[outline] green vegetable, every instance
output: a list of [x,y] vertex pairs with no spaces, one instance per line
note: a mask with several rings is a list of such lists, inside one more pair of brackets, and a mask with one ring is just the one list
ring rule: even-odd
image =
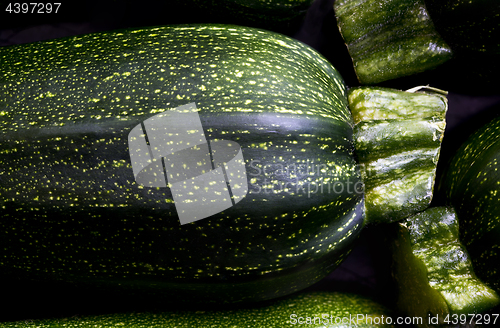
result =
[[342,0],[334,2],[334,8],[338,27],[346,44],[353,62],[355,71],[359,80],[363,84],[374,84],[384,81],[421,72],[438,66],[451,58],[452,52],[450,48],[436,31],[423,0],[391,0],[387,1],[367,0]]
[[[10,47],[0,49],[0,267],[4,273],[41,279],[53,279],[162,295],[169,302],[239,302],[269,299],[289,294],[315,283],[332,271],[348,253],[365,223],[364,193],[353,141],[354,122],[348,107],[347,91],[339,74],[322,56],[302,43],[275,33],[237,26],[193,25],[114,31]],[[148,118],[188,103],[196,103],[207,140],[231,140],[239,144],[244,158],[248,185],[248,194],[232,207],[202,220],[180,226],[170,188],[144,187],[135,181],[126,137],[132,129]],[[419,198],[418,210],[428,202],[433,183],[430,179],[424,188],[418,183],[395,186],[385,198],[377,198],[377,207],[394,210],[394,203],[409,203]],[[393,121],[399,133],[374,133],[376,139],[397,139],[399,148],[384,151],[385,161],[392,170],[380,181],[383,189],[389,177],[401,182],[407,173],[399,155],[416,149],[400,142],[406,128]],[[403,95],[414,99],[416,112],[435,104],[438,116],[443,115],[446,105],[441,96],[390,94],[391,103]],[[411,119],[431,122],[439,127],[419,136],[411,134],[409,140],[426,139],[425,148],[438,146],[442,132],[433,115],[421,119],[410,113]],[[427,179],[433,177],[433,170],[423,166],[421,173]],[[370,179],[369,190],[377,190],[378,180]],[[375,153],[387,141],[372,142]],[[377,214],[366,213],[370,220],[377,220]],[[388,109],[389,120],[393,114],[397,107]],[[365,115],[363,123],[369,124],[371,117]],[[401,108],[406,114],[413,109],[405,106]],[[379,112],[386,108],[377,100]]]
[[500,255],[498,251],[500,242],[500,204],[499,200],[500,190],[499,168],[500,152],[500,118],[497,118],[486,124],[472,135],[468,139],[457,152],[447,170],[443,186],[446,191],[448,201],[455,207],[460,224],[460,238],[471,256],[477,276],[498,292],[500,291]]
[[[370,222],[389,222],[398,221],[427,208],[432,199],[437,164],[444,132],[447,107],[446,93],[440,90],[427,87],[418,87],[406,92],[391,89],[374,87],[360,87],[349,89],[349,102],[355,125],[354,134],[356,153],[365,186],[365,210],[367,218]],[[400,148],[398,154],[393,151]]]
[[393,244],[394,261],[393,274],[398,284],[399,289],[398,306],[402,312],[412,317],[421,317],[425,319],[423,326],[428,326],[430,316],[441,323],[446,323],[446,318],[451,319],[450,315],[466,315],[485,312],[500,303],[500,299],[496,293],[477,278],[474,272],[470,258],[465,248],[459,240],[459,224],[453,209],[445,207],[434,207],[426,210],[398,223],[396,237]]
[[122,326],[134,328],[143,327],[173,327],[227,328],[260,327],[286,327],[307,325],[307,327],[393,327],[392,322],[396,320],[387,308],[368,298],[353,294],[333,292],[309,292],[295,295],[263,306],[248,308],[243,307],[235,310],[203,311],[181,311],[115,314],[109,315],[77,317],[58,319],[12,322],[0,323],[0,327],[10,328],[19,327],[27,328],[31,327],[44,328],[64,326],[68,328],[77,327],[111,327]]

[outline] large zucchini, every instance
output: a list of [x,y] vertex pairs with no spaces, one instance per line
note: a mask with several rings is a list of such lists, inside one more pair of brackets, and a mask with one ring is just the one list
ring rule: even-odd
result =
[[500,256],[498,249],[500,238],[500,204],[499,200],[500,182],[499,170],[500,148],[500,118],[495,118],[471,135],[454,156],[448,169],[442,187],[446,192],[448,202],[455,207],[460,224],[460,237],[471,256],[477,276],[487,283],[498,292],[500,288],[500,274],[499,270]]
[[[348,107],[347,91],[337,71],[315,51],[299,42],[272,32],[234,26],[196,25],[161,27],[94,34],[0,49],[0,180],[0,267],[8,274],[85,283],[159,293],[174,302],[188,301],[234,302],[267,299],[285,295],[315,283],[336,267],[350,250],[367,217],[388,221],[402,218],[392,215],[402,209],[406,215],[423,209],[429,204],[436,166],[413,165],[419,157],[419,140],[424,140],[422,161],[436,162],[444,126],[445,96],[366,88],[352,103],[357,119],[356,143],[365,147],[359,157],[378,176],[370,175],[369,185],[379,210],[387,200],[389,211],[372,216],[364,205],[363,186],[354,147],[353,132],[355,124]],[[127,137],[141,122],[189,103],[195,103],[207,140],[231,140],[241,147],[247,175],[248,194],[232,207],[202,220],[180,225],[170,188],[144,187],[135,181]],[[405,180],[409,167],[419,178]],[[380,159],[370,155],[370,146],[376,154],[381,147]],[[406,125],[401,123],[405,113],[410,116]]]

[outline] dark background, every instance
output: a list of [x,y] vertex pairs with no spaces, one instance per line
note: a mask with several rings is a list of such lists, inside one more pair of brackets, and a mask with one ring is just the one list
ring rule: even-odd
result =
[[[9,2],[0,0],[0,47],[114,29],[181,23],[215,22],[264,27],[289,35],[313,47],[325,56],[341,73],[349,87],[358,85],[349,55],[337,28],[333,8],[333,0],[316,0],[307,12],[305,18],[286,23],[271,19],[258,23],[223,14],[209,13],[199,6],[190,7],[182,1],[121,1],[105,0],[80,3],[62,1],[58,14],[8,14],[5,10]],[[446,168],[446,163],[466,137],[487,119],[497,115],[497,109],[500,110],[500,83],[483,80],[468,69],[467,60],[452,61],[436,69],[410,77],[386,82],[380,85],[404,90],[419,85],[428,85],[449,91],[449,110],[447,116],[447,125],[438,172]],[[0,298],[7,302],[0,310],[0,320],[20,320],[105,313],[117,311],[140,311],[159,307],[144,300],[100,294],[96,291],[64,284],[49,285],[39,282],[29,282],[10,277],[0,280]],[[367,227],[360,238],[358,245],[347,259],[336,271],[310,289],[315,290],[334,290],[354,292],[374,297],[389,306],[394,300],[395,289],[389,273],[390,259],[384,237],[386,233],[383,227]],[[438,194],[433,202],[436,206],[443,202]]]

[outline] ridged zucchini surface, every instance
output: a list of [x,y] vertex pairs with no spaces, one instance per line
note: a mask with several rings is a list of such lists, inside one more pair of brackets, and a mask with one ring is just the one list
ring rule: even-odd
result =
[[370,222],[392,222],[401,220],[428,207],[433,197],[434,184],[441,145],[446,125],[445,119],[448,108],[446,92],[428,87],[418,87],[403,91],[379,87],[358,87],[349,89],[348,98],[355,125],[354,134],[356,154],[364,184],[366,220]]
[[[282,35],[249,27],[214,25],[180,25],[105,32],[0,49],[0,263],[3,273],[159,294],[170,302],[203,302],[228,303],[263,300],[286,295],[313,284],[333,270],[348,253],[367,220],[397,221],[428,206],[433,185],[435,165],[442,137],[446,100],[441,96],[374,89],[363,90],[349,103],[346,88],[337,70],[312,48]],[[245,197],[233,206],[207,218],[181,226],[170,187],[145,187],[135,181],[127,135],[136,127],[153,117],[194,102],[205,136],[210,141],[230,140],[241,147],[249,189]],[[415,168],[413,160],[435,163]],[[366,182],[359,170],[368,166]],[[374,204],[365,204],[365,199],[375,199]],[[380,170],[378,163],[386,163],[386,169]]]
[[[335,69],[315,51],[299,42],[275,33],[237,26],[196,25],[161,27],[101,33],[0,49],[0,160],[2,186],[0,192],[0,264],[3,270],[39,276],[62,277],[67,280],[128,286],[133,289],[182,293],[186,301],[206,299],[227,302],[264,299],[285,295],[316,282],[332,270],[347,253],[363,223],[363,196],[351,189],[332,191],[333,183],[353,185],[361,179],[353,155],[352,122],[343,81]],[[179,225],[170,189],[142,187],[134,181],[126,135],[133,127],[155,114],[195,102],[208,140],[232,140],[241,146],[248,176],[248,194],[242,201],[226,211],[191,224]]]
[[191,311],[177,311],[126,313],[94,316],[76,316],[69,318],[8,322],[0,323],[0,327],[5,328],[21,327],[25,328],[80,327],[98,327],[103,328],[121,326],[136,328],[142,327],[147,328],[161,327],[170,328],[236,328],[259,327],[291,327],[296,326],[342,328],[360,327],[364,328],[387,327],[393,327],[396,318],[388,308],[369,298],[355,294],[335,292],[310,292],[299,294],[267,304],[253,307],[247,307],[231,310]]
[[499,161],[500,157],[500,119],[497,117],[472,134],[456,153],[447,169],[443,187],[446,192],[448,203],[455,207],[460,224],[460,237],[471,256],[476,274],[498,292],[500,291],[500,274],[499,270],[500,256],[498,251],[500,243],[500,193]]

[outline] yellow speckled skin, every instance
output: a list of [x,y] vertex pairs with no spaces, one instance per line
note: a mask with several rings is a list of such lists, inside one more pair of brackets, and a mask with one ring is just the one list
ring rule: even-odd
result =
[[224,311],[177,311],[154,313],[133,313],[58,319],[21,322],[0,323],[0,327],[5,328],[21,327],[26,328],[40,328],[65,327],[69,328],[84,327],[98,327],[102,328],[122,326],[133,328],[153,328],[157,327],[174,328],[237,328],[258,327],[275,328],[299,326],[322,328],[352,328],[356,327],[365,328],[384,328],[395,327],[391,322],[396,322],[396,317],[385,307],[367,298],[354,294],[322,292],[300,294],[263,306]]
[[460,237],[470,254],[477,276],[498,292],[500,292],[500,255],[499,251],[500,243],[500,181],[498,173],[500,166],[500,119],[497,117],[477,131],[463,144],[451,162],[446,174],[446,178],[442,186],[446,192],[448,200],[456,210],[460,226]]
[[[346,88],[337,70],[313,49],[293,39],[274,33],[246,27],[214,25],[184,25],[107,32],[0,49],[0,266],[5,273],[40,278],[48,278],[158,294],[171,302],[245,302],[269,299],[289,294],[315,283],[332,271],[347,255],[365,223],[365,190],[357,159],[369,157],[388,145],[393,154],[386,159],[387,167],[366,179],[370,188],[393,181],[402,181],[410,173],[405,154],[411,145],[423,145],[411,159],[426,161],[428,144],[432,143],[431,165],[411,173],[424,176],[425,184],[401,183],[389,192],[376,192],[379,208],[419,201],[418,211],[427,206],[433,185],[435,162],[441,140],[440,129],[427,129],[429,122],[444,125],[445,102],[426,109],[438,116],[414,117],[423,132],[392,120],[388,133],[376,133],[363,145],[360,132],[353,138],[354,121],[349,110]],[[248,179],[248,195],[234,206],[208,218],[180,226],[170,189],[143,187],[135,182],[129,155],[127,137],[131,129],[156,114],[193,102],[199,110],[199,115],[207,140],[232,140],[241,146]],[[389,101],[376,109],[382,112],[395,110],[391,106],[411,96],[404,92],[392,92]],[[422,107],[403,106],[405,115],[418,112]],[[374,121],[377,128],[384,124],[367,115],[363,125]]]
[[[261,300],[285,295],[312,284],[328,274],[345,257],[363,224],[363,196],[351,190],[332,190],[333,183],[354,185],[360,178],[353,155],[352,123],[343,82],[336,70],[316,52],[302,43],[271,32],[235,26],[195,25],[107,32],[0,49],[0,180],[0,264],[5,272],[135,289],[162,294],[171,301],[195,301],[230,302]],[[180,227],[169,188],[144,188],[135,183],[128,154],[127,135],[134,126],[154,114],[192,102],[196,103],[208,140],[226,139],[235,141],[241,146],[249,179],[249,194],[233,208],[203,220]]]

